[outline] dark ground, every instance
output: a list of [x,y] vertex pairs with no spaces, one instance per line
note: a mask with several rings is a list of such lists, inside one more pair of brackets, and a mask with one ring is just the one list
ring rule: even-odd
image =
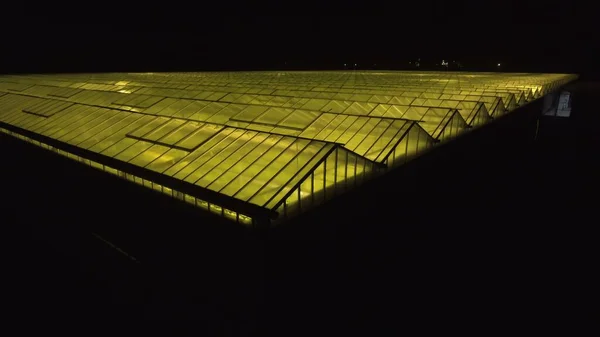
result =
[[[474,328],[480,331],[556,331],[557,327],[573,330],[598,320],[599,312],[593,289],[597,248],[598,133],[598,115],[594,97],[600,93],[599,84],[580,84],[574,94],[573,116],[568,119],[542,119],[537,141],[519,151],[483,161],[472,182],[440,166],[438,175],[456,182],[438,186],[436,181],[414,180],[428,191],[408,199],[401,188],[388,189],[370,197],[383,207],[360,211],[336,218],[307,217],[305,226],[259,234],[246,232],[212,217],[203,216],[184,205],[18,141],[0,136],[3,199],[0,218],[4,229],[4,304],[10,319],[21,327],[53,331],[41,322],[52,321],[61,329],[78,327],[77,322],[95,322],[93,326],[106,326],[117,320],[179,320],[161,335],[243,335],[268,331],[280,336],[306,332],[314,335],[356,332],[367,335],[396,334],[416,325],[424,330],[461,331]],[[136,258],[136,262],[96,237],[93,232]],[[140,324],[137,335],[147,328]],[[362,217],[371,211],[373,218]]]

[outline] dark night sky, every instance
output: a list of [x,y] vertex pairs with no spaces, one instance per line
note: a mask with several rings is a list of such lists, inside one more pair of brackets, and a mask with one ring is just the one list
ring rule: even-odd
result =
[[[110,8],[89,8],[78,16],[56,8],[14,9],[12,18],[4,22],[5,42],[0,58],[1,72],[130,71],[272,69],[341,69],[343,63],[359,63],[358,69],[407,69],[409,61],[421,58],[424,67],[430,67],[444,59],[461,61],[467,70],[493,70],[498,62],[502,62],[504,71],[539,71],[572,72],[597,75],[594,62],[598,53],[598,29],[588,17],[591,12],[579,4],[544,2],[509,2],[495,3],[437,2],[414,5],[403,4],[388,8],[377,8],[385,15],[317,15],[308,16],[274,15],[253,16],[253,8],[237,6],[230,16],[212,15],[219,11],[207,9],[175,10],[145,6],[114,9]],[[366,8],[363,13],[373,12]]]

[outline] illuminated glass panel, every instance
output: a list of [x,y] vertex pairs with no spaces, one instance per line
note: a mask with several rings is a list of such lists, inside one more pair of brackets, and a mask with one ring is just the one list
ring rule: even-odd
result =
[[[227,205],[227,197],[273,211],[288,218],[367,181],[371,175],[403,163],[423,153],[440,141],[448,141],[469,130],[467,126],[480,126],[516,109],[573,80],[574,75],[542,74],[378,72],[275,72],[81,74],[0,76],[0,127],[4,132],[62,155],[181,200],[234,221],[247,225],[270,221],[260,214]],[[61,143],[66,143],[196,185],[198,195],[191,195],[111,167],[64,150]],[[226,204],[213,203],[200,195],[206,188],[222,195]],[[7,131],[3,126],[32,132],[34,136],[26,137],[17,132]],[[56,143],[52,146],[36,139],[37,134],[49,137]]]

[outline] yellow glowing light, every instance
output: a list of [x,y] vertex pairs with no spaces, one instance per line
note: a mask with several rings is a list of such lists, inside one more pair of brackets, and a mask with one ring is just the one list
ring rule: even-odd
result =
[[[0,75],[0,126],[12,126],[118,160],[198,186],[198,195],[188,195],[151,181],[142,174],[136,176],[57,148],[3,128],[0,131],[164,194],[231,220],[247,225],[268,221],[263,215],[234,207],[227,200],[234,199],[274,212],[285,218],[306,210],[426,151],[439,141],[448,141],[462,133],[479,126],[573,80],[575,76],[555,74],[531,74],[364,71],[355,70],[339,72],[166,73],[29,76],[13,76],[7,81]],[[76,84],[69,98],[48,95],[48,80],[57,85],[56,92],[64,86]],[[200,195],[203,188],[223,195],[218,205]]]

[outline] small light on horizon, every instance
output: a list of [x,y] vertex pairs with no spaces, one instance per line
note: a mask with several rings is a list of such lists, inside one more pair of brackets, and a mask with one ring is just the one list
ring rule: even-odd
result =
[[501,63],[498,63],[497,66],[500,67],[501,65]]

